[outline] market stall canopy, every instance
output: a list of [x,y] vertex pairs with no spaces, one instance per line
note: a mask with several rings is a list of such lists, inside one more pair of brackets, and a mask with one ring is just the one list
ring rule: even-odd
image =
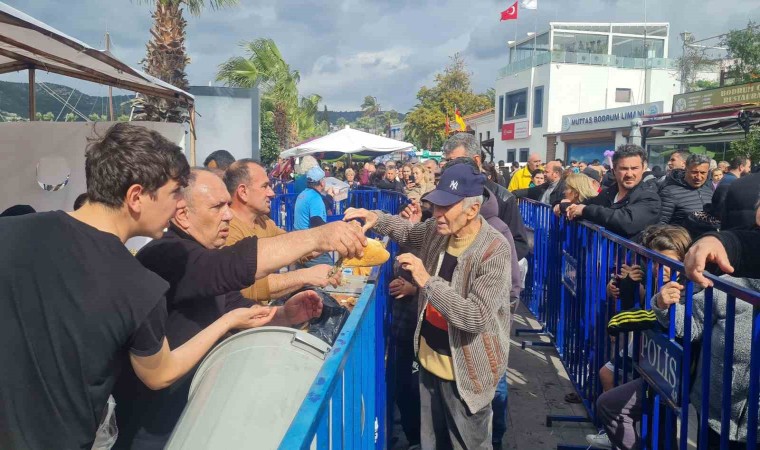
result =
[[306,142],[287,150],[281,152],[280,156],[284,158],[291,157],[298,157],[308,155],[316,155],[321,159],[333,159],[343,154],[347,154],[367,156],[377,156],[382,154],[408,150],[413,148],[413,144],[357,130],[346,126],[345,128],[322,137]]
[[0,1],[0,74],[22,70],[35,69],[112,86],[159,97],[183,99],[189,103],[193,101],[193,95],[138,70],[132,68],[113,56],[110,52],[97,50],[5,4]]

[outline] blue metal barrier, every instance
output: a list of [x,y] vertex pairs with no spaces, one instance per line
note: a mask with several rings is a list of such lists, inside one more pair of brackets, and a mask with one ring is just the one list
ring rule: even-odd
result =
[[[388,390],[388,378],[393,372],[395,350],[393,342],[389,340],[391,323],[391,305],[387,287],[393,276],[393,262],[398,251],[397,245],[391,241],[387,247],[391,256],[390,260],[372,271],[369,281],[331,351],[279,447],[284,450],[310,448],[314,443],[317,449],[333,449],[386,448],[388,433],[392,425],[387,420],[393,405],[393,395]],[[349,190],[349,197],[341,204],[341,211],[348,207],[379,209],[392,214],[398,214],[408,201],[401,193],[372,189]],[[296,194],[282,194],[273,198],[271,216],[277,225],[292,231]],[[340,220],[341,216],[329,216],[328,220]]]
[[[534,234],[534,249],[527,279],[532,283],[523,292],[522,300],[543,326],[540,331],[551,339],[588,413],[588,417],[547,416],[547,427],[558,421],[593,421],[599,426],[596,401],[603,391],[597,371],[610,359],[614,364],[614,386],[639,378],[643,378],[643,414],[641,420],[641,441],[645,449],[688,449],[688,413],[693,380],[696,374],[691,370],[693,357],[701,359],[701,390],[698,435],[698,448],[707,449],[710,405],[709,388],[718,381],[710,378],[713,357],[720,360],[723,383],[720,408],[721,430],[729,430],[732,404],[747,404],[740,420],[746,419],[748,450],[758,439],[758,408],[760,396],[760,293],[741,288],[723,279],[708,275],[715,286],[704,291],[704,317],[693,317],[695,284],[685,279],[683,336],[677,336],[675,307],[670,308],[669,329],[619,334],[613,341],[607,332],[607,324],[612,316],[621,310],[619,298],[608,302],[606,288],[612,274],[619,273],[623,264],[639,264],[645,271],[644,295],[634,288],[635,304],[642,309],[650,309],[652,298],[663,285],[665,266],[670,269],[671,279],[676,280],[684,271],[683,265],[592,224],[571,222],[553,216],[549,206],[523,199],[520,208],[526,225]],[[752,309],[749,362],[749,374],[735,374],[733,368],[740,355],[734,355],[736,308],[741,302]],[[712,355],[711,347],[714,320],[726,320],[724,355]],[[750,383],[746,403],[732,392],[732,384],[746,375]],[[718,290],[727,296],[725,317],[719,317],[714,294]],[[692,342],[692,323],[696,320],[702,333],[701,343]],[[728,449],[730,437],[728,431],[720,433],[720,449]],[[629,338],[633,350],[629,355]],[[569,446],[559,448],[582,448]]]

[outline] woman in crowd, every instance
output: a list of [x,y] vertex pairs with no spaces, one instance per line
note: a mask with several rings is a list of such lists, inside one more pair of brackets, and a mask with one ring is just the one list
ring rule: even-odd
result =
[[725,174],[721,168],[716,168],[711,171],[711,175],[712,183],[713,190],[715,190]]
[[410,181],[412,177],[412,165],[409,163],[404,163],[400,170],[400,180],[405,186],[409,185]]
[[594,187],[592,179],[588,176],[580,173],[570,173],[565,177],[564,184],[565,182],[564,198],[560,204],[554,206],[553,212],[558,216],[571,204],[579,204],[589,198],[597,196],[598,192]]
[[353,169],[349,167],[344,171],[345,182],[349,185],[349,189],[355,189],[359,187],[359,182],[355,180],[356,174],[356,173]]
[[385,165],[381,163],[377,165],[375,171],[371,177],[371,184],[376,187],[378,183],[383,182],[385,179],[386,173],[386,169]]
[[425,167],[421,164],[415,164],[412,169],[412,173],[414,178],[414,182],[419,186],[423,194],[424,194],[434,189],[434,183],[430,181],[430,177],[427,173]]

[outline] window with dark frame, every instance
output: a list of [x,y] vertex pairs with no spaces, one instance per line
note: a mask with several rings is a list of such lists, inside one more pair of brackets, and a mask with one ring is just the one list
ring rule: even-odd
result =
[[543,96],[544,90],[543,86],[534,88],[533,109],[533,127],[538,128],[542,127],[543,117]]
[[516,149],[508,149],[507,152],[507,163],[511,163],[516,161]]
[[519,162],[524,163],[528,161],[529,149],[530,148],[521,148],[519,151]]
[[498,124],[499,130],[501,130],[503,122],[504,116],[504,96],[499,96],[498,114]]
[[527,89],[523,89],[521,90],[507,93],[505,98],[506,108],[506,119],[511,120],[523,118],[527,116]]
[[628,88],[616,88],[615,95],[615,101],[619,103],[630,103],[632,98],[632,90]]

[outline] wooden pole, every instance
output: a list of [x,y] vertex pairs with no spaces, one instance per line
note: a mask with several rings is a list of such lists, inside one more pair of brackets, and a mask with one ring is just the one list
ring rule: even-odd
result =
[[193,104],[190,108],[190,165],[194,168],[196,165],[196,141],[195,118],[195,108]]
[[28,100],[29,112],[29,120],[34,122],[36,114],[36,108],[35,85],[35,68],[31,66],[28,70],[29,94]]
[[[114,122],[114,109],[113,102],[112,87],[110,84],[108,88],[109,102],[109,120]],[[105,38],[106,51],[110,53],[110,34],[106,31]]]

